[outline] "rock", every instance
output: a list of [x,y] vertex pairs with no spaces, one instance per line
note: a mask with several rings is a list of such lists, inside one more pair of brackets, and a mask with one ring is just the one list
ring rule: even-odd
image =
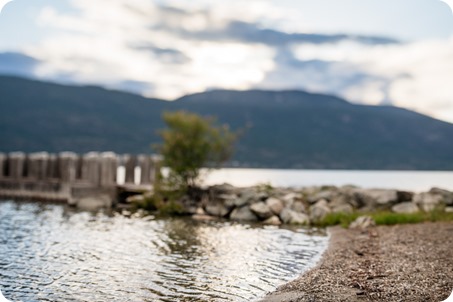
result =
[[111,208],[112,204],[112,199],[107,195],[101,194],[101,195],[90,197],[86,197],[80,198],[75,201],[77,207],[83,210],[91,211],[95,211],[104,208]]
[[249,189],[245,189],[241,192],[239,197],[234,201],[234,205],[237,207],[242,207],[253,202],[258,200],[257,196],[257,192],[253,189],[247,188]]
[[414,194],[413,192],[403,191],[397,191],[398,201],[399,203],[408,201],[412,201]]
[[238,198],[239,197],[235,194],[221,194],[217,196],[216,195],[216,199],[222,203],[228,208],[230,209],[230,210],[236,206],[236,201]]
[[252,212],[248,206],[243,206],[245,207],[242,207],[234,209],[230,216],[231,221],[232,220],[243,221],[257,221],[258,219],[258,217]]
[[[333,213],[351,213],[354,211],[354,207],[349,203],[352,199],[351,197],[344,194],[340,194],[340,195],[335,196],[329,204],[329,206],[331,209]],[[352,202],[355,203],[355,200]]]
[[195,212],[196,215],[206,215],[206,213],[202,207],[198,207]]
[[286,207],[290,207],[296,200],[301,200],[302,198],[303,197],[299,194],[292,192],[283,196],[281,199]]
[[239,197],[235,194],[218,194],[220,195],[216,195],[216,199],[224,201],[233,200],[235,200]]
[[331,210],[328,205],[327,201],[323,199],[321,199],[314,205],[310,207],[310,221],[315,223],[321,221],[325,216],[331,212]]
[[262,202],[257,202],[259,203],[255,203],[250,206],[250,210],[261,219],[264,220],[269,218],[274,215],[273,214],[271,210],[267,205],[266,203]]
[[270,195],[266,192],[257,192],[257,193],[254,199],[256,200],[263,201],[267,200],[269,196]]
[[441,195],[443,198],[443,203],[447,206],[453,206],[453,192],[439,188],[435,188],[437,187],[430,189],[429,193]]
[[295,201],[291,206],[290,208],[295,211],[300,213],[304,213],[306,212],[306,208],[304,204],[300,201]]
[[282,222],[280,221],[279,217],[274,215],[267,219],[263,221],[263,224],[270,225],[281,225]]
[[305,225],[309,224],[310,220],[308,216],[305,214],[296,212],[288,208],[284,208],[280,214],[279,216],[282,222],[286,224],[292,224]]
[[354,228],[365,229],[376,225],[376,224],[372,217],[368,216],[360,216],[354,222],[350,223],[352,224],[348,227],[352,229]]
[[223,183],[225,184],[215,185],[212,186],[208,189],[216,195],[223,194],[227,194],[234,193],[237,189],[237,188],[227,183]]
[[271,197],[266,200],[266,204],[275,215],[279,215],[283,209],[284,207],[284,205],[282,201],[278,199]]
[[205,207],[204,209],[207,214],[213,216],[219,217],[223,217],[227,216],[230,211],[231,210],[227,207],[221,202],[209,202]]
[[310,204],[313,204],[320,200],[325,199],[323,200],[331,201],[337,193],[336,191],[330,190],[323,190],[313,195],[308,197],[308,199],[307,199]]
[[380,189],[362,189],[360,190],[356,190],[355,193],[359,198],[361,203],[365,208],[367,210],[385,209],[389,209],[398,202],[398,195],[396,190]]
[[414,203],[419,206],[422,210],[426,212],[430,212],[443,203],[444,197],[440,194],[431,193],[427,192],[422,192],[424,193],[419,193],[414,195],[413,200]]
[[405,214],[415,213],[419,211],[419,209],[417,205],[415,203],[411,202],[404,202],[393,206],[392,209],[393,212],[398,213],[407,213]]
[[450,207],[446,207],[445,210],[446,213],[453,213],[453,208],[451,205]]
[[349,214],[354,212],[354,208],[349,204],[340,204],[333,206],[331,204],[331,212],[334,213],[344,213]]

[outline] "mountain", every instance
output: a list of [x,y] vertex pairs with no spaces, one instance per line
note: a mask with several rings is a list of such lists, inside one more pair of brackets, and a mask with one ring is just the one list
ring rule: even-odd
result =
[[171,102],[157,99],[150,99],[128,93],[87,86],[74,87],[5,76],[0,76],[0,152],[7,152],[19,150],[29,152],[43,150],[53,152],[68,150],[79,152],[111,150],[120,153],[151,153],[150,145],[159,141],[156,130],[164,127],[161,117],[162,111],[186,110],[206,115],[216,116],[221,123],[227,123],[234,129],[240,129],[243,133],[237,145],[233,164],[255,167],[290,168],[367,169],[420,169],[453,170],[453,125],[407,110],[390,106],[369,106],[352,104],[337,97],[300,91],[266,91],[258,90],[240,91],[216,90],[185,96]]

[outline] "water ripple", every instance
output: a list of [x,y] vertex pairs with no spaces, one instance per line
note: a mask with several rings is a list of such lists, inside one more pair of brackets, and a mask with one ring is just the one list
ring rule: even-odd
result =
[[304,229],[253,226],[245,224],[222,222],[200,222],[184,219],[126,218],[116,214],[110,215],[99,213],[76,212],[63,206],[55,205],[6,201],[0,204],[0,286],[5,296],[14,301],[154,301],[158,302],[175,301],[254,301],[281,284],[295,277],[308,266],[312,264],[326,246],[327,238],[322,232]]

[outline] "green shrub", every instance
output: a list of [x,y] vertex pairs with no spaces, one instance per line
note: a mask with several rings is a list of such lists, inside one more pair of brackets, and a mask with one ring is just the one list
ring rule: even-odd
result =
[[167,112],[162,115],[167,127],[159,132],[163,142],[155,147],[163,156],[163,165],[169,168],[169,174],[165,181],[174,189],[186,189],[190,187],[196,186],[200,175],[201,168],[212,167],[218,167],[224,162],[229,159],[233,151],[233,144],[236,139],[237,135],[231,132],[227,125],[219,126],[215,125],[215,119],[202,117],[196,114],[183,111]]

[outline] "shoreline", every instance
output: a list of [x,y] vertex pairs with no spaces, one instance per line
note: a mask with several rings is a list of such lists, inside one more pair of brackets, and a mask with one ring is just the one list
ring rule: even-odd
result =
[[453,222],[436,222],[426,223],[373,227],[365,230],[357,229],[344,229],[340,227],[329,228],[330,238],[328,247],[316,265],[296,279],[279,287],[273,292],[264,297],[260,302],[270,302],[363,301],[444,301],[453,291],[453,241],[450,237],[453,233]]

